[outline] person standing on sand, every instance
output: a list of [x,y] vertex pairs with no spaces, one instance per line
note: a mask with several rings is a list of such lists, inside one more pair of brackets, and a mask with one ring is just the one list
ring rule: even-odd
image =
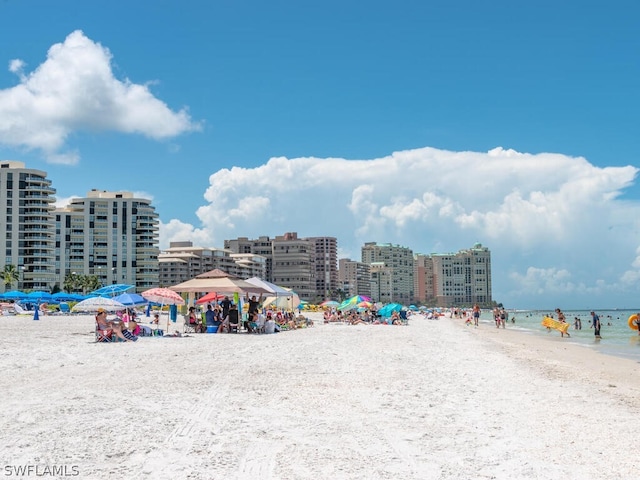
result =
[[598,315],[593,311],[591,311],[592,321],[592,326],[594,329],[594,334],[596,339],[601,339],[600,331],[601,325],[601,323]]
[[480,314],[480,308],[478,304],[474,304],[473,309],[473,313],[474,323],[475,327],[478,327]]

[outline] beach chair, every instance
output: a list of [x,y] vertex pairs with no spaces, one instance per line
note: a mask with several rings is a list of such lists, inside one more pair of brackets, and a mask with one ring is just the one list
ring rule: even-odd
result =
[[100,329],[96,321],[95,328],[95,339],[96,343],[103,342],[110,343],[114,341],[114,337],[113,333],[111,329]]
[[195,326],[195,324],[190,324],[189,321],[189,316],[187,315],[183,315],[184,320],[183,329],[183,333],[196,333]]

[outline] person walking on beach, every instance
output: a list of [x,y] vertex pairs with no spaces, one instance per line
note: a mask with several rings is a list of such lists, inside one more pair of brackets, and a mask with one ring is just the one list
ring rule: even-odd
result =
[[593,311],[591,311],[592,321],[592,326],[594,329],[594,334],[596,339],[601,339],[600,331],[601,325],[601,323],[598,315]]
[[[558,308],[557,307],[556,312],[558,316],[558,320],[562,323],[566,323],[566,318],[563,312]],[[565,334],[566,333],[561,330],[560,331],[561,335],[563,338]],[[567,330],[566,334],[568,338],[570,335]]]
[[480,314],[480,308],[478,304],[474,304],[473,309],[473,313],[474,323],[475,327],[478,327]]

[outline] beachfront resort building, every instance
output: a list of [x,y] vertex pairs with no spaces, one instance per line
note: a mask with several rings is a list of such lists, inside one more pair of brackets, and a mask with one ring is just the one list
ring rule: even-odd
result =
[[279,286],[292,289],[303,300],[312,302],[324,300],[329,292],[335,291],[338,287],[337,258],[337,239],[333,237],[312,237],[302,238],[298,237],[297,232],[288,232],[272,239],[265,236],[252,240],[245,237],[224,241],[224,247],[238,254],[245,253],[252,253],[265,257],[265,263],[266,269],[264,279]]
[[436,305],[436,300],[437,294],[435,288],[433,265],[433,261],[430,255],[416,254],[414,257],[414,288],[415,302],[424,305]]
[[55,210],[55,239],[56,255],[55,272],[57,285],[62,286],[66,277],[71,274],[96,275],[101,285],[116,284],[134,284],[136,292],[158,286],[159,279],[158,268],[158,216],[150,200],[136,197],[130,192],[112,192],[93,189],[83,198],[73,198],[67,206]]
[[394,302],[407,305],[414,301],[414,263],[412,250],[406,247],[385,243],[368,242],[361,248],[362,262],[371,265],[372,298],[379,302]]
[[231,275],[243,278],[259,277],[264,278],[266,267],[266,257],[249,253],[233,253],[231,250],[196,246],[190,241],[182,241],[180,242],[170,242],[170,247],[162,251],[159,255],[159,278],[160,286],[169,286],[184,282],[198,275],[218,268]]
[[[482,306],[490,306],[492,302],[491,267],[491,255],[488,248],[476,243],[472,248],[449,254],[432,254],[428,257],[433,264],[425,268],[425,275],[428,270],[433,269],[431,291],[424,295],[434,295],[437,306],[443,307],[460,306],[470,306],[476,303]],[[429,261],[425,256],[423,262],[428,265]],[[426,287],[430,284],[425,282]]]
[[23,290],[38,290],[49,291],[55,283],[55,243],[54,239],[55,229],[52,211],[53,213],[56,192],[44,171],[26,168],[22,161],[0,161],[0,207],[3,213],[3,220],[0,224],[0,260],[2,266],[11,266],[17,274],[17,283],[8,285],[2,284],[3,291],[14,289]]
[[343,258],[338,261],[339,266],[338,271],[338,282],[339,288],[342,292],[343,296],[347,298],[356,295],[362,295],[372,297],[371,265],[361,262],[352,260],[347,258]]

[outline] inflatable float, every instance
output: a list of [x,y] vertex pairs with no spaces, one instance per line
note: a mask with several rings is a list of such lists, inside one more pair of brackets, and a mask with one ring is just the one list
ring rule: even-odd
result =
[[632,314],[632,315],[628,317],[628,325],[631,329],[636,330],[638,330],[638,324],[636,323],[639,318],[639,315],[637,314]]
[[563,333],[567,333],[570,325],[569,323],[559,321],[545,316],[541,322],[543,326],[557,330]]

